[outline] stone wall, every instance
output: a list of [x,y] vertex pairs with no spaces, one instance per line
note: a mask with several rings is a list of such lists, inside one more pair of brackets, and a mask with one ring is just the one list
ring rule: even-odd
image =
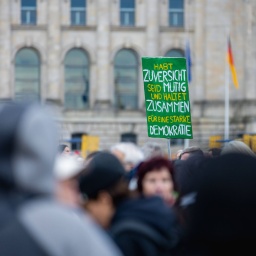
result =
[[[132,131],[138,135],[138,142],[141,146],[148,140],[145,115],[143,83],[139,71],[139,110],[132,113],[124,112],[117,112],[113,107],[113,92],[114,88],[113,63],[115,54],[122,48],[130,48],[136,51],[139,57],[144,56],[162,56],[169,50],[173,48],[179,48],[184,50],[186,40],[190,41],[192,64],[192,82],[190,86],[190,96],[192,107],[192,120],[194,128],[194,139],[190,144],[199,144],[207,148],[209,135],[224,134],[224,95],[227,41],[228,33],[231,37],[233,50],[240,86],[239,90],[235,90],[230,79],[230,130],[231,134],[243,132],[255,132],[256,114],[255,108],[256,90],[255,82],[256,78],[256,24],[255,20],[256,2],[252,0],[241,1],[203,0],[185,0],[185,28],[177,29],[168,27],[168,0],[136,0],[136,26],[131,28],[123,28],[119,26],[119,0],[109,0],[87,1],[87,27],[70,27],[70,0],[43,0],[37,1],[38,7],[38,26],[20,26],[20,1],[14,0],[0,0],[0,54],[1,58],[0,67],[0,100],[12,99],[14,95],[14,63],[16,53],[23,47],[33,47],[39,52],[41,61],[41,93],[43,102],[50,102],[59,108],[58,120],[61,124],[63,137],[69,138],[73,132],[84,132],[100,136],[101,148],[106,148],[119,141],[122,133]],[[90,111],[79,112],[65,111],[63,107],[64,91],[64,59],[67,52],[75,46],[86,50],[90,59],[90,80],[91,84]],[[167,140],[159,139],[164,148]],[[102,116],[102,121],[96,121],[95,116]]]

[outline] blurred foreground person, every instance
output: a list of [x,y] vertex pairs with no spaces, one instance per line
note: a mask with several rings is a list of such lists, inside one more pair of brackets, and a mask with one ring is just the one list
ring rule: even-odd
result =
[[173,205],[175,201],[174,195],[173,194],[174,190],[173,173],[173,167],[171,161],[163,157],[159,156],[150,159],[144,162],[139,166],[137,174],[138,180],[137,179],[138,187],[138,191],[146,196],[159,196],[164,199],[165,202],[169,205]]
[[80,181],[80,190],[84,199],[84,207],[100,225],[106,229],[120,248],[124,255],[129,256],[161,256],[170,255],[177,243],[178,239],[176,218],[170,207],[166,206],[161,197],[139,197],[132,195],[128,188],[128,180],[124,178],[125,174],[125,170],[122,164],[113,154],[107,153],[100,153],[93,158],[87,166],[84,171]]
[[84,164],[81,160],[74,156],[68,156],[70,157],[62,156],[57,156],[54,168],[54,172],[57,182],[56,187],[56,191],[57,199],[62,203],[68,205],[73,208],[75,209],[79,207],[80,203],[80,195],[78,185],[78,178],[83,168]]
[[53,196],[55,183],[54,184],[53,168],[55,157],[57,153],[57,134],[55,126],[53,122],[49,117],[49,113],[38,105],[9,103],[0,107],[0,118],[1,122],[0,129],[0,203],[0,254],[8,256],[28,256],[32,255],[41,256],[78,256],[89,255],[93,256],[104,255],[112,256],[119,255],[116,248],[105,235],[100,232],[89,218],[79,218],[67,207],[61,206],[55,201]]
[[224,255],[255,255],[256,253],[256,190],[256,174],[255,170],[256,164],[256,158],[249,155],[233,153],[210,159],[206,159],[197,176],[191,177],[190,182],[193,183],[189,192],[181,198],[181,203],[185,220],[186,239],[185,246],[187,250],[179,254],[187,256],[191,255],[204,256],[213,255],[211,256]]

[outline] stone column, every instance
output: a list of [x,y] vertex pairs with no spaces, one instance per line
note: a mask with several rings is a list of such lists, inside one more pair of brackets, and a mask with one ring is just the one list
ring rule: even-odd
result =
[[205,67],[205,58],[204,60],[205,52],[205,31],[204,25],[205,21],[204,16],[205,18],[205,4],[206,4],[204,0],[198,0],[195,4],[195,13],[197,14],[195,17],[195,30],[194,47],[194,51],[196,54],[196,63],[195,61],[193,62],[197,64],[193,66],[194,72],[194,76],[195,78],[193,82],[194,88],[194,100],[199,101],[205,99],[205,72],[206,74]]
[[47,99],[56,103],[62,99],[60,94],[61,90],[61,86],[60,71],[60,43],[61,39],[60,28],[60,0],[52,0],[48,2],[48,19],[47,42],[48,46],[47,59],[48,76],[47,93]]
[[99,109],[109,109],[111,100],[110,91],[110,79],[109,72],[111,72],[109,64],[110,60],[110,8],[111,4],[110,0],[98,0],[97,3],[98,4],[97,9],[97,18],[98,22],[97,27],[97,37],[96,35],[97,41],[95,42],[97,45],[97,64],[96,62],[97,68],[97,91],[98,93],[96,99],[96,107]]
[[11,19],[10,6],[11,2],[8,0],[1,0],[0,3],[0,54],[1,58],[0,63],[0,100],[8,99],[12,97],[11,88],[11,82],[10,78],[11,70],[11,41],[10,20]]
[[255,18],[256,12],[256,4],[251,2],[251,1],[246,0],[244,4],[245,6],[245,11],[246,15],[245,16],[246,22],[244,31],[243,44],[245,53],[244,68],[244,75],[243,80],[241,76],[239,80],[240,86],[240,90],[242,90],[246,93],[244,93],[246,99],[253,100],[255,99],[256,88],[255,83],[256,79],[255,68],[256,63],[255,59],[256,53],[255,45],[256,41],[256,16]]
[[159,54],[159,0],[152,0],[150,1],[145,1],[146,7],[146,27],[147,25],[146,32],[146,54],[149,56],[158,56]]

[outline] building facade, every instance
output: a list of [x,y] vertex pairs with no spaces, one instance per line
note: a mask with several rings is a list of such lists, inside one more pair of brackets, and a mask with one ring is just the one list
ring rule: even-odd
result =
[[[205,148],[208,144],[209,135],[224,135],[224,117],[225,89],[227,64],[226,59],[228,34],[230,35],[240,88],[235,90],[230,79],[229,94],[230,139],[246,132],[256,134],[256,0],[250,0],[80,0],[0,0],[0,97],[1,101],[27,98],[50,104],[56,108],[56,119],[59,123],[62,132],[61,136],[62,140],[80,137],[83,133],[100,137],[100,149],[105,149],[118,141],[134,141],[140,146],[150,140],[147,135],[141,63],[141,56],[184,56],[187,42],[190,46],[192,65],[192,79],[190,85],[191,112],[194,138],[190,143]],[[158,142],[166,146],[166,140],[160,138]],[[177,144],[181,141],[173,140],[171,144]]]

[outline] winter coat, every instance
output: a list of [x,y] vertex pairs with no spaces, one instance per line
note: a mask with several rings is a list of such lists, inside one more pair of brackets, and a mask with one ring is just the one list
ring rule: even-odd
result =
[[166,205],[160,197],[154,197],[146,198],[145,196],[140,198],[127,200],[118,206],[115,216],[114,216],[110,230],[113,238],[125,256],[137,256],[141,255],[152,256],[158,256],[173,255],[171,254],[178,242],[179,238],[179,227],[174,213],[171,208]]
[[53,198],[54,188],[53,166],[57,150],[57,135],[54,123],[49,117],[49,113],[41,107],[37,105],[11,103],[0,106],[0,118],[1,122],[0,129],[0,254],[8,256],[26,256],[30,255],[45,256],[93,256],[98,255],[115,256],[120,255],[119,251],[107,236],[99,230],[86,216],[78,217],[72,210],[57,203]]

